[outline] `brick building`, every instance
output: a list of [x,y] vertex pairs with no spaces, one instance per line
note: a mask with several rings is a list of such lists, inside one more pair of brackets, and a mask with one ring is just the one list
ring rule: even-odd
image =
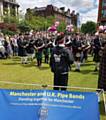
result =
[[98,24],[101,25],[106,25],[106,0],[99,0],[99,4],[98,15]]
[[31,13],[36,16],[40,16],[44,17],[53,16],[55,17],[55,21],[61,21],[59,22],[64,21],[67,25],[71,24],[75,25],[77,28],[77,24],[78,16],[80,14],[75,14],[75,11],[70,12],[70,10],[69,8],[66,12],[64,7],[58,8],[52,5],[48,5],[45,7],[39,7],[41,8],[36,7],[33,9],[28,8],[27,11],[26,15],[26,19],[27,19],[31,20],[30,19],[28,15]]
[[15,1],[17,0],[0,0],[0,22],[3,22],[5,17],[14,16],[14,17],[18,17],[18,12],[19,4]]

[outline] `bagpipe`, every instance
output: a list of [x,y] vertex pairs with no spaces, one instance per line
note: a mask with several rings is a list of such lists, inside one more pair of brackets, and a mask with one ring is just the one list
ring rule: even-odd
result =
[[86,51],[90,49],[92,47],[89,45],[82,45],[82,51]]
[[99,53],[100,58],[103,54],[104,47],[100,47],[102,48],[100,49],[98,55]]
[[75,53],[75,56],[79,58],[80,56],[81,58],[81,53],[90,49],[91,47],[92,46],[83,45],[80,47],[76,47],[76,50],[75,48],[73,52]]
[[48,43],[44,43],[43,41],[43,43],[39,45],[35,45],[34,47],[36,51],[40,51],[46,48],[47,48],[51,47],[53,43],[51,41]]

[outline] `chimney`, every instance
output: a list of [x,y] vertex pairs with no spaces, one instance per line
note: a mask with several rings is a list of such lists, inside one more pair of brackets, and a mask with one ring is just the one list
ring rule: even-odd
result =
[[68,16],[70,13],[70,9],[68,9],[67,12]]
[[74,16],[75,15],[75,11],[74,9],[71,13],[71,16]]
[[65,7],[61,7],[60,10],[62,10],[63,13],[65,11]]

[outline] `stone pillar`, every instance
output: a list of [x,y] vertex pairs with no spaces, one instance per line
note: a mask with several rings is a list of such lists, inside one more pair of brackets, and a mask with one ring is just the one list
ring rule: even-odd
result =
[[0,2],[0,22],[3,22],[3,2]]
[[9,7],[7,7],[8,11],[8,17],[10,17],[10,4],[6,5]]
[[18,15],[18,9],[16,5],[15,10],[15,14],[17,18]]

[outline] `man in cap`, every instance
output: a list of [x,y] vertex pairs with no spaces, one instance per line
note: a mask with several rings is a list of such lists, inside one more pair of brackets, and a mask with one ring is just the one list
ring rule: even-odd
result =
[[70,52],[69,49],[65,48],[64,41],[64,35],[65,34],[61,33],[57,36],[56,42],[56,46],[52,49],[51,54],[50,62],[51,70],[54,74],[54,90],[59,90],[59,89],[63,90],[67,90],[66,89],[68,82],[68,73],[70,69],[70,65],[72,64],[74,60],[73,61],[73,57]]

